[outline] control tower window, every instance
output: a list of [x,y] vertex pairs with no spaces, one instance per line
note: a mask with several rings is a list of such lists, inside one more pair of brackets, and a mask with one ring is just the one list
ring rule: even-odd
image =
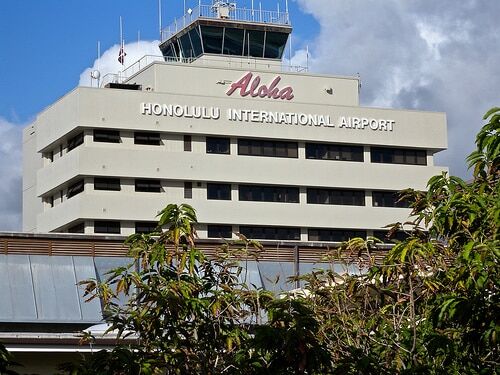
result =
[[188,34],[187,33],[180,37],[180,42],[182,49],[182,54],[184,58],[191,58],[195,57],[194,50],[191,44],[191,41]]
[[174,51],[173,46],[174,45],[170,44],[164,48],[166,49],[164,51],[163,49],[163,54],[166,58],[166,60],[172,60],[176,58],[175,52]]
[[[247,31],[245,40],[244,51],[244,56],[247,56],[261,58],[265,55],[264,54],[265,32],[261,31],[257,31],[251,30],[253,31]],[[248,48],[250,48],[250,52],[248,52]]]
[[241,56],[243,53],[243,47],[244,31],[243,29],[229,28],[225,28],[224,39],[224,49],[223,53],[227,55],[232,55]]
[[194,28],[189,31],[189,36],[191,40],[191,43],[193,47],[195,57],[196,56],[200,56],[203,52],[201,42],[200,32],[198,27]]
[[203,41],[204,53],[221,54],[222,52],[223,32],[223,28],[219,27],[209,26],[201,26],[201,28]]
[[288,35],[283,33],[271,32],[266,32],[266,38],[264,58],[268,58],[279,59],[282,55],[285,48],[288,37]]

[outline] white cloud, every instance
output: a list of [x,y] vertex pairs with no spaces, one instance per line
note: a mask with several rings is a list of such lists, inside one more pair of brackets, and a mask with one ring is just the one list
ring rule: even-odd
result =
[[0,117],[0,138],[2,141],[0,144],[0,176],[2,176],[2,184],[0,184],[0,231],[21,231],[22,189],[21,165],[22,133],[22,126],[11,123]]
[[[80,76],[79,86],[91,86],[92,84],[97,85],[93,83],[90,75],[93,70],[99,70],[101,75],[101,79],[109,79],[111,76],[105,77],[107,74],[116,74],[125,69],[118,60],[120,47],[118,44],[112,46],[101,55],[100,59],[96,59],[91,67],[87,68]],[[157,41],[141,41],[127,44],[126,43],[124,49],[126,54],[124,67],[126,68],[140,60],[145,56],[148,56],[148,62],[151,62],[152,60],[161,59],[161,52],[158,46],[159,42]]]
[[411,1],[395,0],[297,0],[302,9],[314,17],[320,25],[320,33],[310,42],[310,70],[331,74],[354,75],[359,72],[362,80],[361,101],[363,105],[440,111],[447,112],[449,149],[436,157],[438,164],[450,166],[451,172],[460,176],[467,176],[465,157],[474,148],[474,138],[482,123],[481,119],[486,110],[495,105],[500,105],[498,90],[500,83],[500,26],[497,19],[500,12],[500,1],[496,0],[438,0],[415,0]]

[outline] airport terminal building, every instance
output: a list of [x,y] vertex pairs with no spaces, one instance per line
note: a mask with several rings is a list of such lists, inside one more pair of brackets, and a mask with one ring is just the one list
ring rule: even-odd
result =
[[434,164],[434,154],[447,148],[446,117],[444,113],[372,108],[359,106],[359,78],[315,74],[284,64],[283,59],[291,29],[287,12],[240,9],[228,3],[218,1],[211,5],[201,5],[163,31],[161,44],[162,58],[147,56],[98,87],[78,87],[45,109],[23,133],[23,231],[123,235],[152,230],[158,212],[169,203],[187,203],[196,208],[200,225],[196,228],[200,238],[232,238],[237,231],[253,239],[310,242],[339,242],[355,236],[377,235],[385,224],[406,220],[410,209],[396,199],[395,192],[408,187],[424,190],[430,177],[448,169]]

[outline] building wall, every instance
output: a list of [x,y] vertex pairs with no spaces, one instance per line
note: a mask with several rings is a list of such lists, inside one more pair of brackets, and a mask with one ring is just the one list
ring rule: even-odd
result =
[[[407,220],[409,209],[372,207],[372,191],[387,190],[393,191],[411,187],[423,190],[429,178],[447,169],[433,163],[433,153],[446,148],[446,116],[440,113],[358,107],[358,80],[354,78],[330,77],[306,74],[288,74],[265,71],[252,71],[254,77],[259,74],[262,83],[268,84],[278,75],[282,78],[277,87],[293,86],[294,99],[290,100],[266,98],[242,97],[236,92],[231,96],[225,95],[231,84],[248,73],[244,69],[155,63],[129,80],[143,85],[143,91],[113,89],[77,88],[40,114],[35,122],[37,159],[43,154],[43,167],[36,167],[36,200],[31,193],[25,195],[24,228],[35,231],[65,231],[70,224],[83,219],[86,233],[93,233],[92,220],[122,220],[122,234],[133,233],[135,221],[151,221],[166,204],[186,202],[197,208],[203,236],[205,224],[225,224],[291,226],[302,228],[301,240],[306,240],[305,228],[341,228],[376,229],[388,223]],[[322,115],[334,126],[298,125],[252,121],[230,121],[227,110],[242,110]],[[291,186],[300,188],[300,203],[243,202],[238,199],[239,184],[258,184]],[[286,158],[238,155],[238,138],[282,140],[298,142],[298,158]],[[366,195],[365,206],[343,206],[306,204],[307,187],[322,187],[362,189]],[[306,159],[305,148],[307,142],[364,146],[364,162]],[[425,150],[426,165],[379,164],[370,161],[370,147],[383,146]],[[362,128],[340,127],[341,121],[352,117],[389,121],[393,122],[393,129],[372,130],[367,124]],[[207,201],[206,186],[209,182],[231,183],[233,192],[230,201]],[[207,154],[205,144],[206,136],[229,137],[231,143],[229,155]],[[121,178],[122,188],[119,192],[93,190],[93,176]],[[161,179],[162,193],[144,193],[134,191],[134,178]],[[161,133],[161,145],[154,146],[134,144],[134,131],[152,131]],[[93,141],[93,129],[114,129],[120,131],[120,143],[102,143]],[[184,111],[184,116],[157,115],[150,109],[157,105],[179,105]],[[185,114],[195,106],[208,111],[217,110],[217,118],[192,118]],[[85,179],[83,192],[69,199],[65,197],[68,186],[80,179]],[[84,135],[83,144],[68,152],[68,140],[82,131]],[[189,200],[184,198],[184,181],[193,183],[193,196]],[[191,151],[184,151],[184,135],[191,136]],[[25,147],[25,154],[33,158],[34,148]],[[34,173],[25,167],[26,180]],[[45,201],[43,213],[38,209],[41,200]],[[35,227],[29,220],[29,216],[37,218]]]

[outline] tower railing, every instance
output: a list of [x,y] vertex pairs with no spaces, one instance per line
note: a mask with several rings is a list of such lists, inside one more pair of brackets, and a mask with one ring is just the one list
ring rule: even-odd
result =
[[[164,64],[189,64],[197,60],[197,66],[220,66],[221,62],[220,58],[215,59],[205,58],[201,59],[191,58],[181,58],[167,57],[155,55],[145,55],[135,62],[128,66],[122,71],[118,73],[108,73],[102,77],[100,86],[103,87],[108,83],[121,83],[133,76],[152,63],[157,62]],[[270,64],[264,60],[249,58],[234,58],[227,55],[225,63],[227,67],[243,69],[266,69],[270,67]],[[286,62],[282,62],[280,66],[273,65],[273,68],[277,68],[283,72],[306,72],[308,71],[307,67],[287,64]]]
[[189,10],[185,15],[176,19],[168,26],[161,31],[161,40],[162,42],[174,35],[192,22],[199,18],[212,19],[221,19],[238,21],[243,22],[260,23],[290,26],[289,12],[262,10],[263,9],[239,8],[235,6],[228,7],[228,16],[221,16],[220,8],[210,5],[201,4]]

